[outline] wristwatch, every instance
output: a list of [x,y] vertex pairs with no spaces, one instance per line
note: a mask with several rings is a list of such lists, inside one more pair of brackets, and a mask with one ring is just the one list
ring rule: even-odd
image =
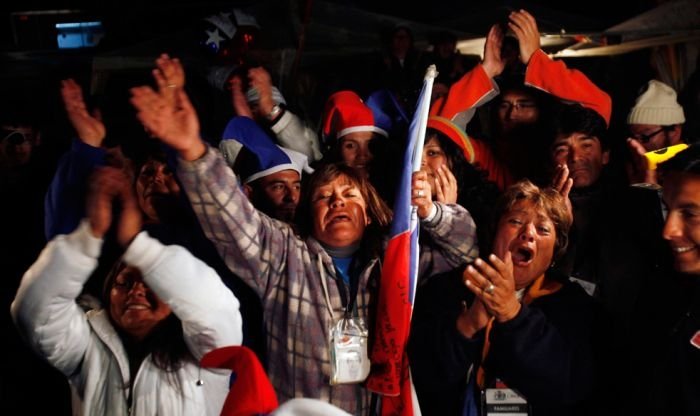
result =
[[283,110],[281,106],[279,104],[275,104],[267,115],[266,117],[269,121],[273,121],[277,119],[277,117],[281,114]]

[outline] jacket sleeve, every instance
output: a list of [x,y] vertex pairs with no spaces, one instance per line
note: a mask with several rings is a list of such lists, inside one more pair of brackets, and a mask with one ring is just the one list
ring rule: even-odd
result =
[[451,86],[446,97],[435,102],[431,108],[430,115],[445,117],[449,119],[462,128],[464,128],[474,115],[474,110],[492,99],[498,95],[499,91],[496,84],[492,81],[486,73],[480,63]]
[[14,300],[11,306],[11,313],[18,330],[34,351],[67,376],[73,374],[80,364],[87,349],[91,331],[84,312],[75,301],[80,294],[84,284],[97,266],[98,258],[102,245],[102,240],[95,238],[91,235],[88,223],[84,221],[72,234],[58,236],[48,243],[34,264],[25,272]]
[[449,386],[465,381],[470,367],[480,361],[479,356],[483,339],[483,331],[475,335],[474,339],[467,339],[457,330],[456,323],[462,307],[462,300],[466,299],[468,290],[461,282],[461,268],[448,273],[437,276],[418,289],[412,320],[408,350],[414,382],[421,390],[438,392],[452,390]]
[[513,319],[504,323],[495,323],[490,337],[491,345],[485,364],[488,371],[520,391],[533,402],[566,405],[574,404],[585,398],[593,388],[595,364],[592,343],[594,321],[596,314],[592,300],[581,290],[577,293],[570,289],[563,289],[575,295],[558,299],[556,308],[540,308],[533,305],[523,305],[518,315]]
[[305,154],[311,162],[320,160],[323,156],[320,150],[318,136],[312,129],[305,125],[299,117],[291,112],[286,108],[283,114],[270,128],[276,135],[279,143],[284,147]]
[[602,116],[608,126],[609,126],[612,108],[612,102],[610,96],[598,87],[580,71],[569,69],[562,60],[555,61],[550,58],[540,49],[532,55],[526,70],[525,83],[530,86],[540,89],[562,100],[579,103],[584,107],[592,109]]
[[145,282],[172,310],[182,322],[185,340],[193,355],[199,360],[206,353],[216,348],[231,345],[240,345],[242,340],[242,321],[239,309],[239,302],[213,269],[195,257],[185,248],[175,245],[164,245],[144,232],[140,232],[129,246],[123,258],[126,263],[138,268],[141,272]]
[[294,236],[293,230],[288,225],[260,213],[250,202],[240,188],[234,173],[228,166],[219,152],[209,147],[204,157],[192,162],[180,161],[178,173],[194,211],[207,238],[212,242],[230,270],[240,277],[262,297],[285,276],[286,259],[290,244],[303,243]]
[[472,262],[478,255],[478,251],[476,231],[476,226],[469,212],[462,206],[455,204],[445,204],[435,203],[437,211],[434,217],[429,221],[421,221],[421,231],[426,233],[430,238],[421,239],[419,267],[419,277],[425,277],[448,271]]
[[56,235],[70,233],[76,229],[85,213],[85,199],[88,177],[95,167],[103,164],[106,153],[105,149],[91,146],[78,139],[74,139],[70,150],[62,157],[45,197],[45,236],[47,240],[53,239]]

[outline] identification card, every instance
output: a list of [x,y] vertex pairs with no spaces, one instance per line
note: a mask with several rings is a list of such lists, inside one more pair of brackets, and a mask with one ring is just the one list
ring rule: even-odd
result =
[[512,389],[506,388],[489,388],[485,390],[485,416],[529,416],[527,400]]
[[359,383],[364,381],[369,374],[370,366],[370,362],[367,349],[368,333],[367,329],[362,319],[356,318],[343,318],[336,322],[331,329],[330,334],[331,372],[330,385]]

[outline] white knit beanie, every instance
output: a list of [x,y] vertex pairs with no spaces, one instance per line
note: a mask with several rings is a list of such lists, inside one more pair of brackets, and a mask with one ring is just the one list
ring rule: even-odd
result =
[[684,112],[682,107],[678,104],[676,91],[666,84],[656,80],[651,80],[648,84],[647,88],[637,99],[627,118],[627,124],[640,124],[666,126],[680,124],[685,122]]

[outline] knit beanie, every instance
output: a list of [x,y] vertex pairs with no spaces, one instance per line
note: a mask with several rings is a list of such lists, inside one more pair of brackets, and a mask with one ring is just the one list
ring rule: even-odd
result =
[[666,84],[656,80],[650,80],[646,89],[637,99],[627,118],[627,124],[640,124],[666,126],[680,124],[685,122],[684,112],[682,107],[678,104],[676,91]]

